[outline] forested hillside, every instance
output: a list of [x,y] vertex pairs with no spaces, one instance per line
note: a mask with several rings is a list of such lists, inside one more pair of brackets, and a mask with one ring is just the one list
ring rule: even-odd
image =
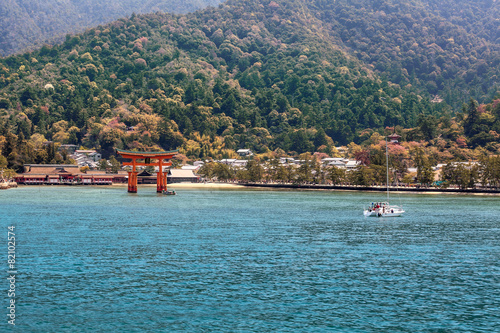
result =
[[[398,126],[408,140],[445,140],[441,149],[484,146],[496,153],[500,130],[497,101],[488,106],[475,104],[471,99],[490,103],[498,91],[499,60],[498,45],[492,34],[475,34],[479,24],[467,15],[462,28],[454,24],[458,16],[443,17],[435,7],[443,8],[437,3],[405,1],[346,1],[234,1],[186,15],[156,14],[138,15],[94,28],[81,35],[67,36],[62,44],[0,60],[0,139],[12,146],[23,146],[24,151],[8,148],[10,165],[46,160],[44,153],[36,154],[44,140],[95,147],[110,155],[114,148],[137,149],[177,149],[191,158],[228,157],[238,148],[249,148],[258,153],[278,150],[288,154],[318,151],[331,153],[334,145],[363,142],[374,131],[382,132],[385,127]],[[457,1],[454,5],[469,9],[478,5],[468,1]],[[494,3],[483,12],[494,12]],[[469,120],[470,128],[463,130]]]
[[374,66],[376,72],[388,80],[401,86],[412,85],[423,89],[429,93],[438,95],[451,105],[458,106],[470,97],[483,101],[491,100],[499,87],[500,49],[500,3],[491,0],[475,1],[464,0],[444,1],[423,0],[419,1],[374,1],[370,0],[328,1],[317,0],[309,4],[316,9],[321,21],[332,36],[346,45],[357,58]]
[[158,11],[173,13],[186,13],[210,6],[217,6],[222,0],[146,0],[142,1],[132,0],[109,0],[105,1],[87,0],[72,1],[68,0],[6,0],[0,2],[0,56],[12,54],[42,46],[42,43],[52,43],[62,41],[65,34],[83,31],[87,28],[94,27],[100,24],[107,23],[120,18],[129,16],[133,13],[150,13]]

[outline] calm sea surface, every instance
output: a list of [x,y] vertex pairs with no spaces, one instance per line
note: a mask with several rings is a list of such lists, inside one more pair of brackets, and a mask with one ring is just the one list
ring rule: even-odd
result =
[[126,187],[23,187],[0,192],[0,211],[3,257],[2,318],[0,332],[13,328],[8,323],[7,238],[8,226],[14,225],[16,236],[16,332],[389,332],[500,332],[500,197],[451,195],[400,195],[407,212],[404,217],[391,219],[363,218],[362,207],[372,201],[385,199],[382,193],[261,191],[253,190],[198,190],[178,189],[178,196],[157,195],[154,187],[140,187],[137,195],[126,193]]

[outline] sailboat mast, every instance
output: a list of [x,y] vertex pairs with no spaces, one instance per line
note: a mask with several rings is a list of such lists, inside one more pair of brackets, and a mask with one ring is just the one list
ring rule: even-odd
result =
[[389,172],[388,155],[388,147],[387,136],[386,139],[386,175],[387,193],[387,200],[389,203]]

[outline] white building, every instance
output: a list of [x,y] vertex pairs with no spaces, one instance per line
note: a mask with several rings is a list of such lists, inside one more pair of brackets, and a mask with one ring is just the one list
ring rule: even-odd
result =
[[194,172],[195,172],[202,167],[200,166],[202,165],[196,165],[198,166],[192,165],[184,165],[180,168],[183,170],[190,170]]
[[94,150],[75,150],[75,151],[70,157],[75,160],[80,167],[87,166],[92,169],[93,168],[97,168],[98,164],[102,158],[102,155]]
[[222,163],[228,165],[232,167],[239,168],[243,168],[247,166],[248,160],[229,159],[223,159],[217,162]]
[[361,162],[360,161],[352,160],[348,160],[345,165],[345,167],[347,170],[351,170],[356,169]]
[[281,157],[280,160],[280,164],[288,165],[290,164],[294,164],[294,158],[288,157]]
[[341,154],[346,154],[348,152],[348,148],[343,146],[339,146],[334,148]]
[[217,162],[225,164],[227,165],[231,165],[236,161],[238,160],[236,159],[223,159]]
[[248,160],[236,160],[232,165],[233,167],[242,168],[246,167],[246,166],[248,162]]
[[322,159],[322,164],[326,166],[334,166],[340,168],[345,168],[348,161],[348,159],[335,157],[333,158],[326,158]]
[[253,155],[252,151],[249,149],[239,149],[238,151],[237,149],[237,153],[241,156],[244,157],[251,156]]

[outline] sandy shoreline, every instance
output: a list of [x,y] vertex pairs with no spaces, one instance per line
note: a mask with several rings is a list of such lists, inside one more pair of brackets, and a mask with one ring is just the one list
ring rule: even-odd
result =
[[[364,192],[380,192],[378,193],[386,192],[386,188],[382,186],[376,186],[372,187],[368,186],[350,186],[328,185],[281,184],[269,183],[248,183],[243,186],[251,188],[270,189],[298,190],[321,191],[341,191]],[[474,189],[445,189],[413,188],[399,187],[401,188],[392,188],[390,189],[393,194],[397,192],[401,193],[435,195],[447,195],[451,194],[458,195],[468,195],[491,196],[500,196],[500,191],[496,190],[495,191]]]
[[[176,190],[179,189],[239,189],[267,190],[300,191],[336,191],[359,192],[385,192],[385,188],[356,187],[344,186],[346,187],[334,186],[327,186],[295,185],[290,184],[286,185],[270,184],[245,184],[245,185],[233,183],[173,183],[167,184],[167,188]],[[490,191],[458,190],[435,190],[421,189],[421,190],[405,188],[398,188],[399,193],[434,195],[464,195],[487,196],[500,196],[499,192]],[[111,185],[76,185],[76,187],[121,187],[125,188],[129,185],[125,183],[115,183]],[[138,188],[151,188],[156,187],[156,184],[139,184]],[[20,184],[19,187],[25,187],[48,186],[46,185],[28,185]],[[56,188],[60,186],[52,186]]]
[[[244,188],[245,186],[237,184],[231,183],[168,183],[167,186],[168,189],[187,188],[198,188],[202,189],[205,188],[209,189],[213,188],[224,189],[229,189]],[[144,187],[156,187],[156,184],[139,184],[138,186],[139,188]],[[125,187],[129,186],[126,183],[122,184],[114,184],[111,186],[121,186]]]
[[231,183],[172,183],[167,185],[168,188],[218,188],[223,189],[223,188],[227,189],[232,188],[244,188],[244,186],[242,185]]

